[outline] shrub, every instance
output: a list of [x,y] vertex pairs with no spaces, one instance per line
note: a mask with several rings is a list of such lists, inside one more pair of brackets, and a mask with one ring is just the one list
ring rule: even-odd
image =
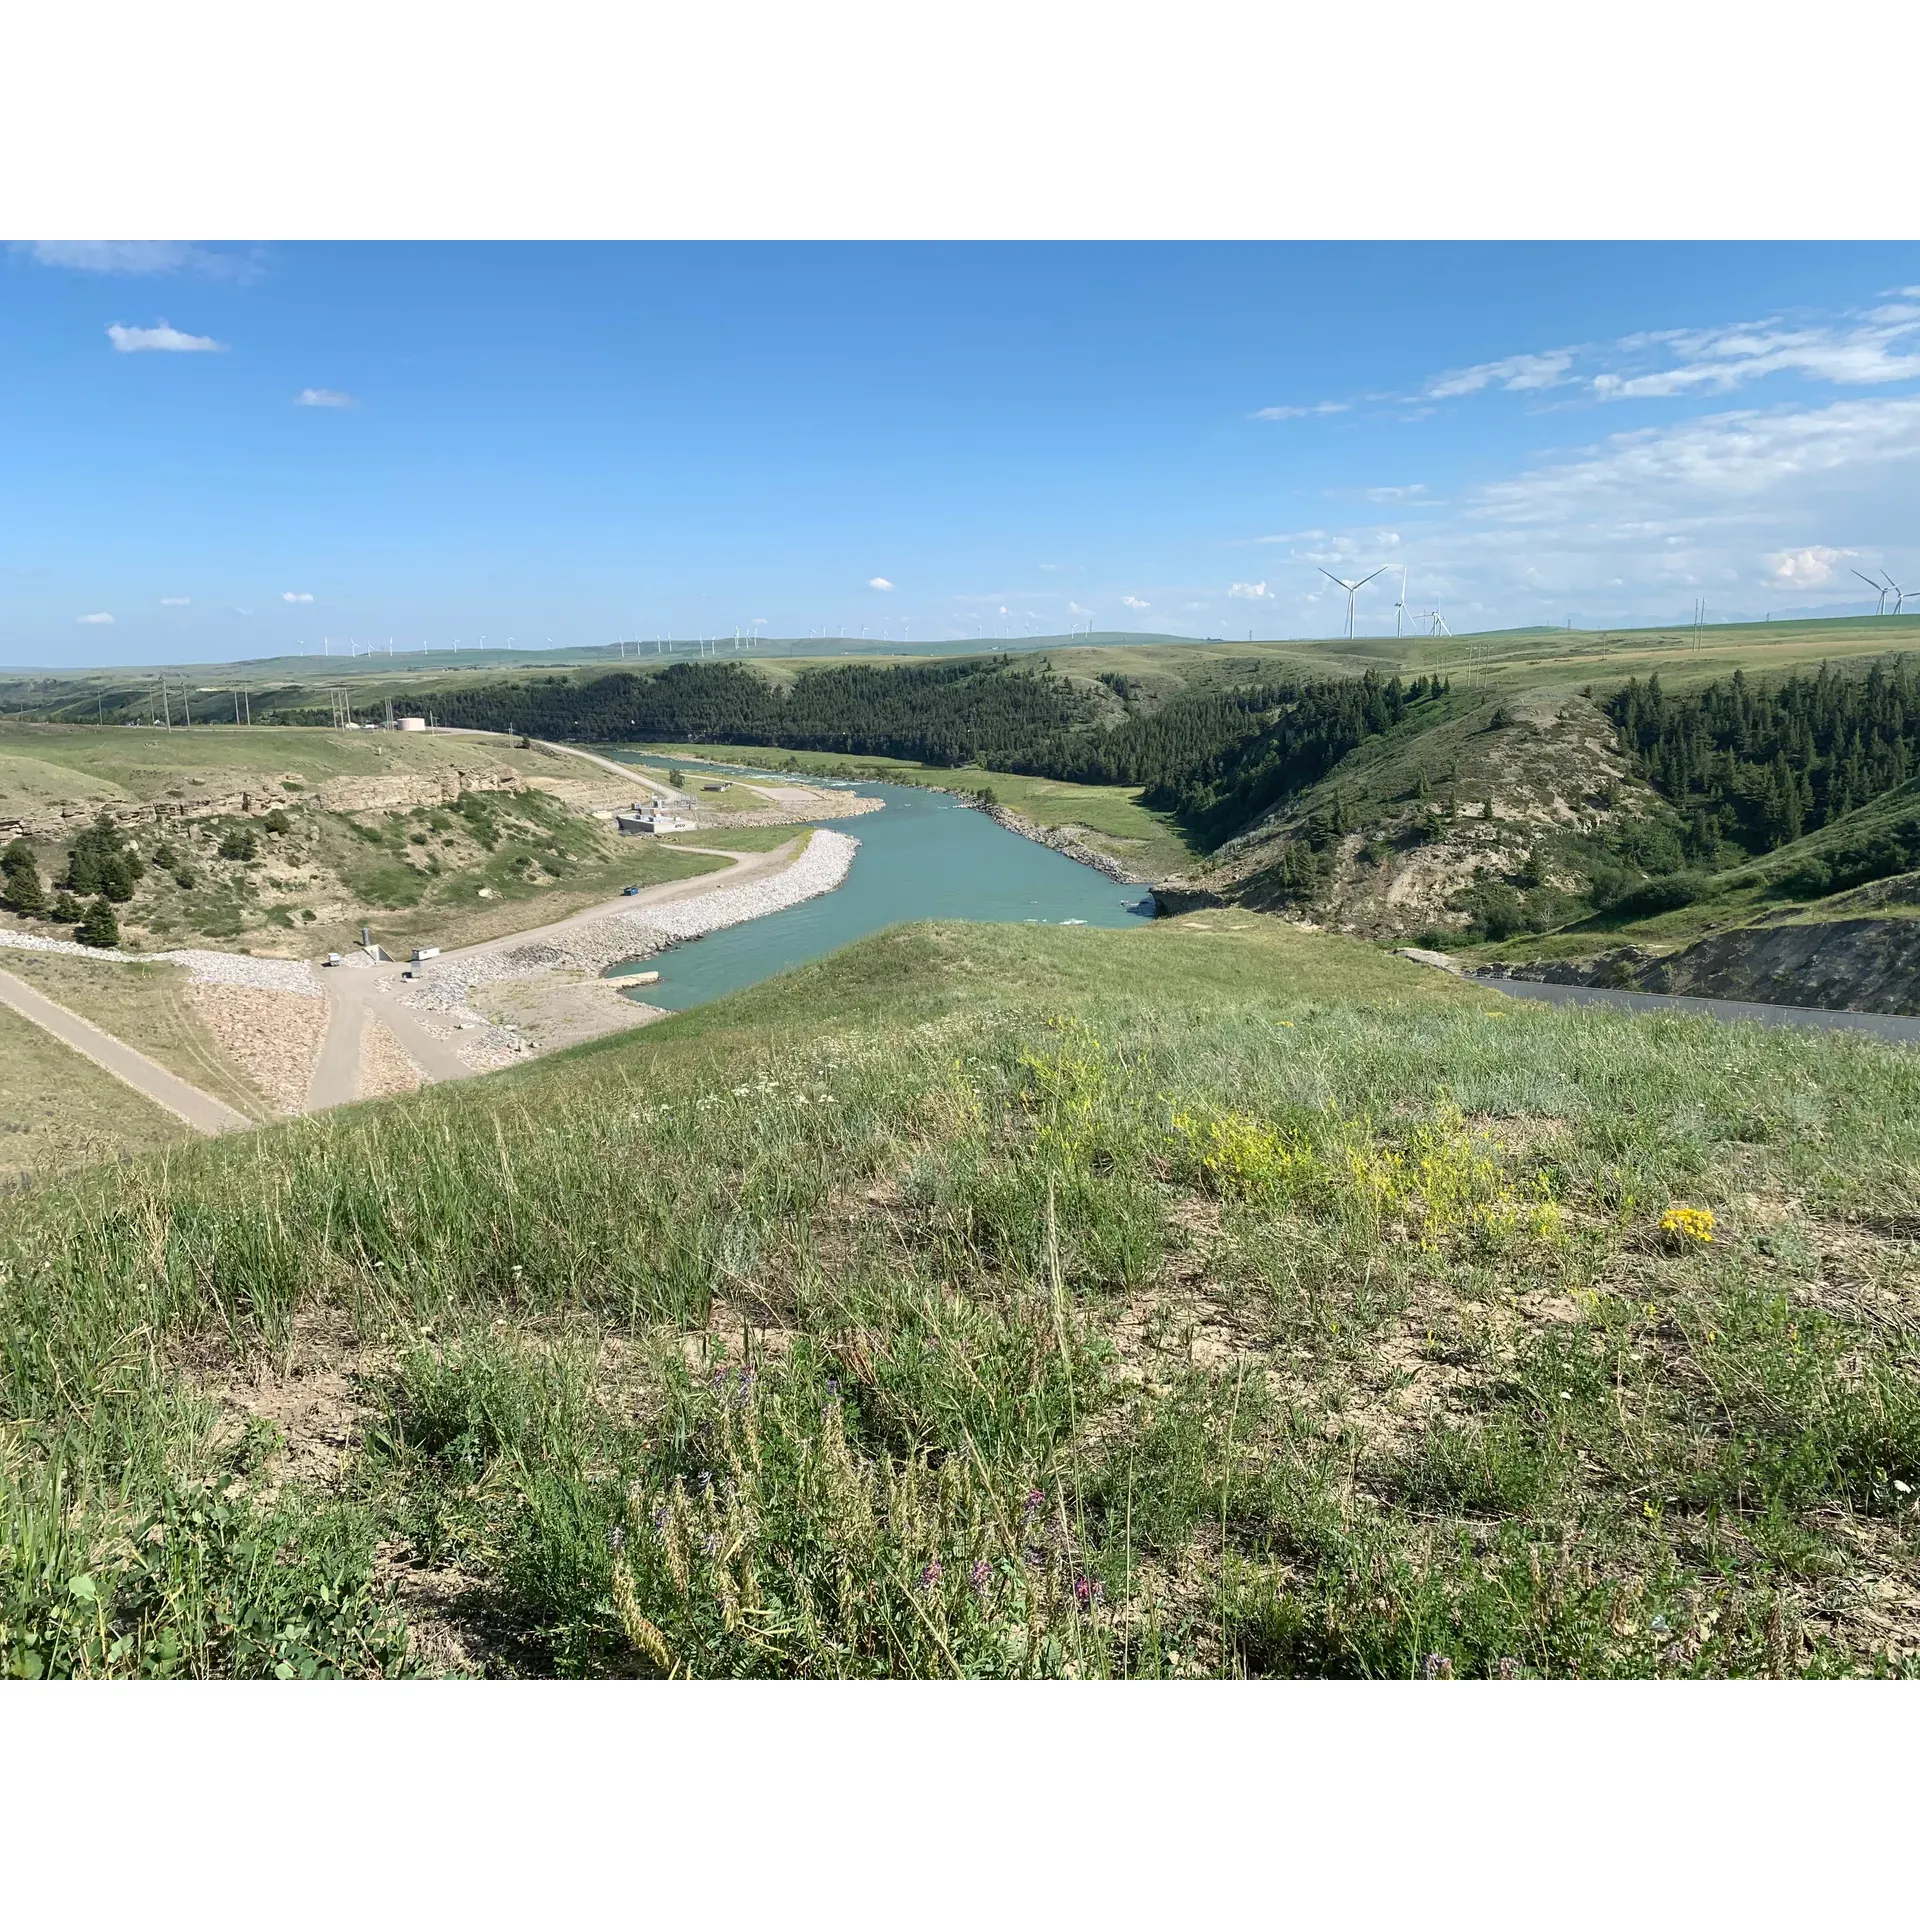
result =
[[258,838],[250,828],[236,827],[229,830],[219,843],[218,852],[220,857],[229,861],[252,862],[258,855]]
[[1792,897],[1815,898],[1834,890],[1834,876],[1831,867],[1824,861],[1817,858],[1808,858],[1796,862],[1780,872],[1774,882],[1774,890]]
[[292,821],[284,810],[275,807],[263,816],[262,825],[267,832],[276,836],[284,836],[292,830]]
[[1644,917],[1675,910],[1694,903],[1712,890],[1707,876],[1679,873],[1655,879],[1635,888],[1618,902],[1616,912],[1635,917]]

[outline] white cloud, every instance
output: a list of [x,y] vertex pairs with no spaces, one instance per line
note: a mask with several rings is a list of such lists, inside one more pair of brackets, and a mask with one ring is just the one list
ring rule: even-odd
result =
[[190,271],[211,278],[248,282],[259,277],[258,262],[249,255],[218,251],[194,244],[174,241],[62,241],[15,242],[12,249],[50,267],[108,275],[141,276]]
[[1436,375],[1421,390],[1427,399],[1457,399],[1490,388],[1523,393],[1578,387],[1591,399],[1606,401],[1727,393],[1776,373],[1794,373],[1811,380],[1840,385],[1866,385],[1920,378],[1920,308],[1911,289],[1901,289],[1889,303],[1824,320],[1787,322],[1776,319],[1733,323],[1714,327],[1647,331],[1626,336],[1605,345],[1584,345],[1513,356]]
[[1269,597],[1269,587],[1265,579],[1257,582],[1234,582],[1229,589],[1229,596],[1238,599],[1264,599]]
[[1516,392],[1536,391],[1565,384],[1578,349],[1558,349],[1551,352],[1515,355],[1476,366],[1449,371],[1430,379],[1422,390],[1427,397],[1437,399],[1461,397],[1494,386]]
[[77,623],[89,625],[108,625],[115,624],[115,616],[108,612],[95,612],[79,616]]
[[143,328],[112,324],[105,329],[116,353],[127,353],[151,351],[170,352],[226,352],[227,346],[208,337],[193,335],[177,330],[162,319],[154,328]]
[[1746,410],[1702,417],[1671,429],[1646,429],[1614,435],[1570,459],[1482,489],[1477,514],[1514,525],[1560,523],[1577,516],[1606,515],[1620,525],[1647,525],[1742,509],[1770,494],[1834,477],[1862,481],[1872,469],[1920,462],[1920,399],[1842,401],[1820,409]]
[[1365,489],[1365,496],[1369,502],[1377,504],[1389,504],[1404,501],[1410,502],[1418,500],[1428,492],[1423,482],[1404,486],[1388,486]]
[[311,603],[314,597],[311,592],[305,592],[283,591],[281,597],[284,602],[294,604],[304,604]]
[[894,584],[888,579],[882,576],[874,576],[867,583],[871,589],[880,592],[894,592]]
[[186,606],[191,604],[190,597],[180,596],[162,596],[159,603],[164,606]]
[[1843,385],[1878,384],[1920,377],[1920,341],[1920,308],[1895,305],[1856,316],[1856,325],[1784,328],[1770,322],[1632,336],[1619,345],[1629,352],[1655,352],[1676,363],[1638,373],[1601,372],[1590,385],[1600,399],[1663,397],[1697,391],[1720,394],[1777,372],[1796,372],[1810,379]]
[[1539,459],[1526,469],[1469,491],[1443,513],[1417,507],[1420,521],[1396,550],[1385,527],[1274,536],[1301,572],[1280,584],[1275,599],[1308,607],[1307,567],[1320,564],[1350,576],[1389,553],[1404,554],[1411,568],[1410,605],[1442,608],[1456,630],[1573,618],[1588,625],[1671,619],[1704,595],[1716,617],[1755,618],[1781,598],[1804,601],[1809,591],[1850,588],[1849,563],[1867,551],[1901,578],[1920,571],[1920,546],[1905,510],[1920,484],[1920,396],[1861,395],[1824,405],[1732,410],[1616,434]]
[[1122,596],[1122,604],[1130,609],[1138,611],[1150,610],[1150,603],[1141,598],[1129,594]]
[[1248,418],[1273,421],[1330,416],[1349,410],[1349,402],[1324,401],[1316,404],[1271,406],[1254,411]]
[[352,396],[337,390],[307,387],[294,397],[293,405],[304,407],[333,408],[350,408],[357,404]]
[[1070,600],[1068,609],[1070,616],[1085,618],[1093,617],[1095,610],[1091,608],[1082,606],[1078,603]]
[[1815,587],[1827,585],[1833,578],[1837,563],[1855,556],[1855,549],[1812,546],[1778,552],[1767,556],[1769,575],[1776,584],[1788,587]]

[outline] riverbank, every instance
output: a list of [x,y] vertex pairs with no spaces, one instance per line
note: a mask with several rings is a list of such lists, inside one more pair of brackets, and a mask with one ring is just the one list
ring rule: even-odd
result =
[[1066,856],[1122,884],[1147,885],[1145,876],[1130,870],[1115,858],[1086,846],[1070,828],[1043,826],[1001,804],[964,789],[950,788],[965,805],[983,813],[1001,828]]
[[644,743],[629,750],[734,774],[764,772],[794,780],[823,779],[891,784],[950,794],[973,809],[987,812],[998,825],[1128,885],[1154,884],[1192,870],[1194,857],[1166,815],[1141,806],[1139,788],[1092,786],[978,768],[942,768],[882,755],[844,755],[711,743],[697,749],[666,743]]
[[651,957],[710,933],[779,912],[838,888],[845,880],[861,842],[853,836],[823,829],[814,831],[798,855],[770,872],[729,885],[723,876],[711,888],[690,896],[542,928],[522,944],[500,946],[468,956],[450,954],[417,979],[404,1004],[431,1012],[465,1011],[473,987],[567,970],[598,975],[611,966]]

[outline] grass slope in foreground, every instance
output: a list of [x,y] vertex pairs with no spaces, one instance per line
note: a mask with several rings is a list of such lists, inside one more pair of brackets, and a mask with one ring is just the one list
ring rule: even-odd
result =
[[1913,1674],[1920,1666],[1915,1500],[1920,1434],[1914,1322],[1920,1056],[1847,1036],[1519,1007],[1359,946],[1241,915],[1201,914],[1140,932],[917,924],[658,1026],[492,1078],[197,1146],[17,1202],[1,1235],[0,1660],[14,1673],[1481,1675]]

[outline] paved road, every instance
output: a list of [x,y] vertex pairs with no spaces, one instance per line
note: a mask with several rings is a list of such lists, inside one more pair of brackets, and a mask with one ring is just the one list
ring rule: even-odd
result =
[[1642,1013],[1669,1012],[1703,1015],[1724,1020],[1752,1020],[1767,1024],[1861,1031],[1879,1038],[1920,1045],[1920,1017],[1721,1000],[1468,975],[1464,976],[1477,984],[1520,998],[1560,1004],[1589,1004]]
[[0,970],[0,1001],[204,1135],[250,1127],[250,1119],[44,995],[10,972]]

